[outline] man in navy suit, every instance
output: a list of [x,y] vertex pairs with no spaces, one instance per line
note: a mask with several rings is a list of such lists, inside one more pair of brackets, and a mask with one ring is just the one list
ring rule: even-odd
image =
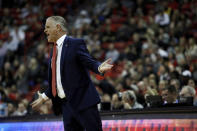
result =
[[77,39],[67,36],[66,22],[63,17],[59,16],[52,16],[47,18],[44,31],[47,36],[48,42],[53,42],[54,44],[49,63],[48,75],[49,85],[48,89],[42,94],[38,92],[38,98],[31,104],[33,109],[38,110],[41,105],[46,101],[50,99],[52,100],[53,104],[54,113],[59,115],[62,111],[63,117],[64,127],[66,131],[102,131],[102,125],[98,110],[97,105],[100,101],[99,96],[93,84],[90,79],[89,70],[90,70],[98,74],[102,74],[109,70],[114,66],[110,64],[111,58],[102,63],[94,60],[89,54],[85,43],[83,39]]

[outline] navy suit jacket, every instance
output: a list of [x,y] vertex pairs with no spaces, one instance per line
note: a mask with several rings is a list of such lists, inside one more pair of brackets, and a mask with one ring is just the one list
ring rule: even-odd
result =
[[[90,56],[85,43],[83,39],[77,39],[66,36],[66,37],[63,43],[61,57],[60,66],[61,80],[64,92],[66,96],[66,99],[71,108],[77,111],[79,111],[87,108],[94,105],[99,104],[100,100],[99,96],[90,78],[89,71],[90,70],[98,74],[99,74],[98,69],[98,68],[101,63],[96,61]],[[52,99],[53,104],[58,104],[54,102],[54,98],[52,94],[52,86],[51,88],[52,77],[51,60],[52,54],[50,57],[48,69],[48,74],[49,86],[45,93],[48,97]],[[60,107],[54,107],[57,108],[62,108]]]

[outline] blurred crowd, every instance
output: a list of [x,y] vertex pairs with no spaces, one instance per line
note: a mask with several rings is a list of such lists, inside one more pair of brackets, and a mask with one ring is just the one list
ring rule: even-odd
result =
[[[35,113],[29,105],[36,97],[35,93],[39,90],[42,92],[48,87],[47,78],[47,72],[49,55],[51,48],[51,44],[47,42],[43,32],[45,20],[48,16],[55,15],[62,15],[67,21],[68,35],[79,38],[85,39],[90,53],[94,58],[100,61],[111,58],[114,65],[112,71],[105,74],[104,78],[91,72],[91,76],[96,88],[100,95],[102,103],[99,106],[101,110],[112,110],[135,109],[147,108],[151,105],[147,103],[149,96],[158,96],[162,98],[163,105],[167,104],[180,103],[180,98],[187,97],[191,97],[194,106],[197,106],[197,14],[197,1],[193,0],[97,0],[33,0],[0,0],[0,76],[0,116],[21,116]],[[41,114],[51,114],[51,102],[47,101],[40,109]]]

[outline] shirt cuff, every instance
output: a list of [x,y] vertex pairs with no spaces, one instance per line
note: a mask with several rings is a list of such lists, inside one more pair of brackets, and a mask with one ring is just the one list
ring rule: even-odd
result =
[[43,94],[42,92],[42,97],[45,101],[49,99],[44,92]]
[[100,68],[101,64],[98,68],[99,75],[104,76],[104,73],[101,73]]

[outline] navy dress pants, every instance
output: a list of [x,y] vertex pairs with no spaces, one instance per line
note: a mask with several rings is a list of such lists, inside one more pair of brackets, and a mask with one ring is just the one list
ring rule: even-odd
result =
[[65,131],[102,131],[102,124],[101,120],[97,106],[97,105],[92,106],[88,108],[78,112],[74,112],[74,111],[66,101],[63,101],[62,103],[62,107],[63,119],[64,127]]

